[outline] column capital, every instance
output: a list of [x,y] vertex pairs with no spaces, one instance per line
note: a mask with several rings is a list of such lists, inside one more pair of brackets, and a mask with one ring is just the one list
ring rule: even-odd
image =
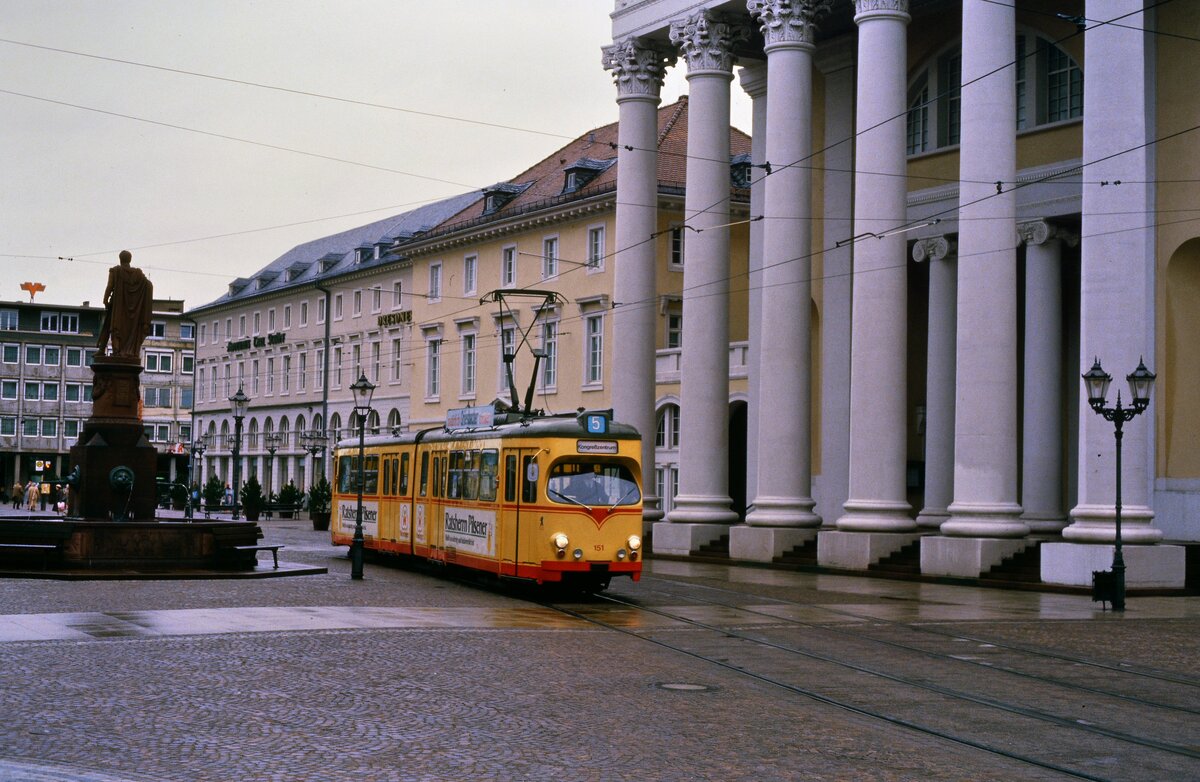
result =
[[812,48],[814,44],[815,22],[817,15],[829,10],[829,0],[747,0],[747,9],[760,25],[765,42],[764,50],[769,53],[772,49],[783,46]]
[[676,53],[672,47],[644,39],[630,38],[602,48],[602,64],[605,70],[611,70],[618,90],[618,97],[645,96],[658,99],[666,69],[676,62]]
[[1018,223],[1017,230],[1019,240],[1028,245],[1041,245],[1048,241],[1057,239],[1073,247],[1080,243],[1078,234],[1068,231],[1062,227],[1042,219],[1035,220]]
[[679,49],[688,66],[689,73],[708,71],[721,71],[731,74],[736,58],[732,48],[738,43],[748,40],[750,36],[750,26],[739,18],[710,11],[703,11],[678,21],[673,21],[670,26],[670,39]]
[[757,99],[766,96],[768,84],[767,79],[767,68],[765,64],[757,64],[750,66],[744,66],[741,70],[739,76],[742,89],[753,99]]
[[944,260],[957,250],[957,242],[943,235],[924,239],[919,239],[914,243],[911,254],[914,261],[918,263],[929,261],[937,261]]
[[909,11],[909,0],[855,0],[855,22],[860,23],[866,19],[873,18],[900,17],[906,22],[910,20]]

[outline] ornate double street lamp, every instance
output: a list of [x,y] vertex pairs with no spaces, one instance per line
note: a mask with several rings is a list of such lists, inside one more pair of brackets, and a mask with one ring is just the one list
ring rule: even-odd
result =
[[246,414],[250,398],[245,395],[242,387],[239,383],[238,391],[229,398],[231,409],[235,424],[235,429],[232,441],[233,475],[233,503],[232,520],[239,520],[240,485],[241,476],[240,453],[240,446],[243,420]]
[[281,433],[271,432],[264,435],[264,444],[269,454],[270,458],[268,476],[267,495],[270,496],[273,482],[274,472],[275,467],[274,456],[276,452],[283,443],[284,437]]
[[192,460],[189,471],[189,485],[187,489],[187,500],[185,516],[190,519],[194,517],[193,494],[192,486],[198,483],[197,472],[201,465],[203,455],[207,448],[207,434],[194,440],[190,447],[190,451]]
[[317,455],[323,453],[329,438],[320,430],[314,429],[302,432],[299,436],[301,447],[309,453],[314,462],[313,469],[315,481],[317,471],[316,466]]
[[364,545],[362,521],[363,515],[365,428],[366,419],[371,410],[370,404],[372,395],[376,387],[360,371],[360,377],[350,388],[353,395],[355,412],[358,418],[359,439],[357,481],[357,509],[355,529],[350,549],[352,569],[351,579],[359,580],[363,579],[363,565]]
[[[1114,611],[1125,611],[1125,564],[1123,559],[1121,518],[1122,508],[1121,481],[1123,424],[1145,411],[1149,405],[1151,393],[1156,375],[1148,370],[1140,359],[1137,369],[1127,377],[1131,399],[1131,407],[1122,407],[1120,389],[1117,394],[1115,407],[1105,407],[1106,395],[1113,377],[1104,371],[1097,356],[1092,368],[1082,376],[1087,390],[1089,406],[1106,420],[1114,423],[1116,476],[1115,491],[1115,546],[1111,573],[1097,572],[1093,574],[1095,581],[1093,599],[1110,599]],[[1101,577],[1106,580],[1111,576],[1111,590],[1101,589]]]

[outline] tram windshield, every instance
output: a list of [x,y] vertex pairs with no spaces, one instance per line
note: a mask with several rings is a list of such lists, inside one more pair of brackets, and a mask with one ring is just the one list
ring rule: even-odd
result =
[[619,464],[572,461],[561,461],[552,466],[547,485],[547,495],[556,502],[588,506],[616,506],[636,504],[641,499],[636,480],[627,467]]

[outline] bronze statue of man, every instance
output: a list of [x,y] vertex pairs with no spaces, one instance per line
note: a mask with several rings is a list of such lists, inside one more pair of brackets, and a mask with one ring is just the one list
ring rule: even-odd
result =
[[110,268],[107,285],[103,300],[106,310],[104,321],[99,333],[98,348],[102,354],[111,338],[111,353],[114,357],[131,358],[140,361],[140,348],[151,327],[153,287],[142,271],[131,266],[132,254],[126,249],[119,254],[120,265]]

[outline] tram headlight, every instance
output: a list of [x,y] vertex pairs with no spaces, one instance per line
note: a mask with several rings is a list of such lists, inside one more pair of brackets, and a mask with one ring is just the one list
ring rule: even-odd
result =
[[556,555],[561,558],[565,556],[566,551],[569,544],[569,540],[566,534],[560,532],[553,535],[550,541],[556,550]]
[[640,536],[635,534],[628,537],[627,543],[629,550],[635,552],[640,549],[642,542]]
[[576,548],[572,553],[573,558],[576,560],[581,560],[583,556],[583,552],[581,548]]
[[618,560],[623,560],[626,558],[627,554],[626,550],[623,548],[617,551],[616,555]]

